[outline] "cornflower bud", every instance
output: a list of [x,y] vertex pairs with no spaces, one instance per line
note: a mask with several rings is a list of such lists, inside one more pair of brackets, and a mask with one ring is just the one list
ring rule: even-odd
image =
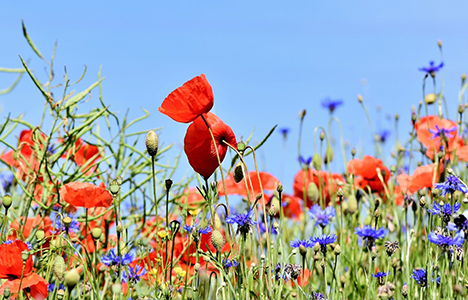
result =
[[424,196],[421,196],[419,200],[419,204],[421,208],[424,208],[426,204],[426,201]]
[[428,93],[425,97],[425,103],[429,105],[434,103],[437,99],[437,95],[433,93]]
[[338,243],[336,246],[335,244],[334,250],[334,254],[337,256],[341,254],[341,247]]
[[354,157],[356,153],[356,149],[354,147],[351,149],[351,153],[353,157]]
[[154,130],[150,130],[147,134],[145,142],[146,143],[146,147],[148,154],[152,157],[156,156],[158,151],[159,141],[159,140],[158,136]]
[[358,93],[357,98],[358,102],[361,103],[363,102],[363,97],[359,94]]

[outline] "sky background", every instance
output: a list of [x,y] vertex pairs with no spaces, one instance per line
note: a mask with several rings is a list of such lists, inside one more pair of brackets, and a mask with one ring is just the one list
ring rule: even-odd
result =
[[[411,105],[417,105],[422,98],[422,81],[425,74],[417,69],[428,65],[429,60],[441,61],[437,40],[442,40],[444,52],[444,93],[451,109],[449,117],[455,117],[461,74],[468,73],[468,33],[466,29],[468,1],[394,1],[390,3],[383,1],[101,1],[31,1],[27,3],[15,1],[1,1],[0,6],[0,67],[19,68],[21,64],[18,55],[30,61],[30,66],[38,77],[45,80],[44,63],[32,52],[22,34],[21,23],[22,18],[33,41],[47,59],[51,58],[54,42],[58,43],[55,65],[56,83],[63,83],[64,65],[72,81],[79,79],[85,64],[88,68],[86,76],[76,88],[79,92],[96,80],[98,70],[102,65],[104,101],[122,118],[128,108],[130,120],[142,115],[141,107],[148,110],[152,115],[135,127],[135,131],[161,127],[160,141],[166,145],[174,143],[174,150],[165,155],[164,161],[181,152],[187,125],[175,122],[158,111],[158,107],[170,92],[192,78],[203,73],[212,85],[215,97],[214,112],[233,129],[238,139],[247,137],[254,130],[254,141],[260,141],[274,125],[291,128],[285,148],[280,132],[275,132],[260,152],[259,163],[261,170],[269,171],[283,182],[286,192],[291,192],[294,174],[300,169],[297,161],[298,115],[301,110],[306,109],[301,152],[306,156],[313,155],[313,131],[316,126],[328,126],[329,113],[319,105],[324,98],[341,99],[346,103],[334,112],[343,125],[344,138],[351,147],[356,147],[360,154],[374,154],[372,134],[362,109],[356,99],[357,94],[362,94],[375,128],[391,130],[390,144],[394,141],[393,118],[397,112],[401,117],[399,135],[406,140],[410,129]],[[24,112],[26,120],[39,125],[44,100],[29,78],[25,75],[13,92],[0,97],[1,120],[10,112],[14,117]],[[183,154],[180,169],[175,175],[175,181],[192,172]],[[0,90],[8,87],[16,77],[11,74],[0,74]],[[88,103],[82,105],[82,112],[99,105],[97,89]],[[343,172],[339,150],[336,146],[334,171]],[[388,146],[382,158],[388,166],[393,163]],[[335,124],[331,134],[338,140],[338,131]],[[144,150],[143,140],[138,147]]]

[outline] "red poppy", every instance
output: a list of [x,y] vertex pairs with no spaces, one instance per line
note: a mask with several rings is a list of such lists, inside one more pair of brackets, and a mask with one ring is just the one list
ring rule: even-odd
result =
[[42,141],[37,141],[33,136],[33,130],[23,130],[20,134],[18,147],[16,151],[11,150],[4,153],[0,156],[0,160],[1,160],[8,165],[15,168],[19,171],[18,177],[22,178],[24,179],[26,175],[32,174],[37,174],[39,166],[39,162],[37,153],[35,153],[35,145],[38,144],[40,148],[43,148],[42,144],[46,137],[43,133],[41,133]]
[[[24,228],[22,224],[21,227],[17,218],[11,225],[10,228],[15,230],[11,230],[11,235],[9,236],[16,238],[17,236],[17,231],[22,232],[23,238],[27,238],[31,235],[32,231],[36,228],[44,231],[46,237],[51,235],[50,230],[52,230],[52,222],[49,217],[46,216],[43,218],[39,215],[35,217],[28,217],[24,226]],[[25,217],[20,217],[21,223],[24,222]]]
[[83,166],[86,164],[90,168],[86,175],[90,175],[96,170],[96,166],[93,166],[94,163],[101,158],[99,150],[97,146],[92,145],[85,142],[79,137],[76,141],[73,149],[69,149],[66,154],[62,154],[62,158],[70,158],[79,166]]
[[[247,193],[245,181],[246,178],[242,179],[239,183],[235,183],[234,178],[232,172],[224,181],[226,185],[226,190],[228,195],[238,195],[242,196],[247,197]],[[255,171],[251,171],[247,176],[247,184],[249,191],[250,198],[254,200],[256,196],[262,192],[259,181],[257,173]],[[276,177],[271,174],[267,172],[259,172],[260,179],[264,191],[272,191],[276,190],[279,181]],[[224,193],[223,181],[219,179],[218,184],[218,192],[221,197]]]
[[443,170],[442,167],[435,175],[435,163],[432,164],[418,167],[411,176],[407,174],[401,174],[397,176],[397,180],[403,192],[408,192],[412,194],[418,191],[423,188],[429,188],[433,186],[433,180],[438,183],[438,175],[440,175]]
[[427,148],[426,154],[430,159],[434,160],[434,153],[438,153],[441,148],[445,149],[447,159],[452,159],[454,152],[461,159],[468,162],[468,146],[465,146],[462,139],[458,134],[458,129],[457,124],[453,121],[445,119],[441,119],[440,117],[431,115],[420,118],[420,120],[415,125],[418,140]]
[[[314,201],[307,192],[311,183],[313,182],[321,193],[323,198],[327,205],[330,201],[332,195],[336,194],[339,184],[344,184],[345,181],[342,175],[334,173],[330,173],[323,171],[317,171],[310,168],[305,170],[303,169],[301,170],[295,175],[293,187],[294,192],[294,196],[306,201],[306,205],[310,208],[314,203]],[[305,200],[304,197],[304,190],[306,191],[305,194]]]
[[161,113],[165,114],[177,122],[188,123],[193,121],[200,115],[209,112],[213,106],[214,102],[214,98],[211,86],[206,79],[204,74],[196,77],[185,83],[183,85],[172,92],[166,97],[159,109]]
[[303,205],[302,202],[301,198],[295,196],[284,194],[282,195],[283,209],[283,213],[285,217],[290,218],[294,218],[295,220],[299,220],[302,214]]
[[378,176],[377,169],[379,169],[383,179],[383,183],[387,183],[390,177],[390,172],[388,168],[384,166],[382,161],[366,154],[361,161],[361,159],[355,159],[351,160],[348,164],[348,172],[355,175],[355,184],[359,186],[366,191],[368,186],[372,190],[370,191],[379,193],[383,191],[384,189],[382,182]]
[[[198,117],[188,128],[184,141],[184,150],[193,169],[205,179],[208,179],[214,172],[218,166],[218,161],[216,152],[211,135],[202,117]],[[227,152],[227,145],[222,141],[225,141],[231,145],[235,146],[237,144],[235,136],[231,128],[215,115],[211,113],[204,114],[204,116],[211,129],[214,137],[221,162],[222,162]]]
[[36,299],[45,299],[48,294],[47,288],[49,284],[42,277],[32,272],[33,263],[31,255],[26,261],[23,274],[23,266],[22,251],[29,251],[27,245],[20,240],[15,240],[10,243],[0,245],[0,279],[8,279],[0,287],[0,294],[3,294],[6,287],[9,287],[13,299],[18,294],[21,281],[21,289],[23,290],[27,288],[31,296]]
[[90,183],[82,182],[72,182],[63,186],[60,190],[60,194],[62,199],[63,199],[68,203],[74,206],[79,207],[91,208],[96,207],[110,207],[113,199],[112,196],[103,183],[99,187],[94,185]]

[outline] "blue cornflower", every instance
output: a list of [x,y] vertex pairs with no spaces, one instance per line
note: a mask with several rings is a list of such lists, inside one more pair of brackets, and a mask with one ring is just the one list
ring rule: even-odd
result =
[[300,161],[302,165],[303,163],[303,165],[308,167],[312,161],[312,157],[304,158],[306,157],[300,156]]
[[316,220],[315,225],[320,225],[322,228],[329,224],[330,219],[336,216],[336,209],[331,206],[327,206],[323,211],[320,206],[321,205],[315,204],[310,208],[309,213],[310,217],[315,220]]
[[321,293],[313,292],[313,298],[311,299],[318,300],[324,300],[326,299],[324,295]]
[[448,235],[443,234],[439,234],[435,232],[430,232],[428,236],[428,240],[433,243],[443,248],[444,249],[448,249],[448,247],[453,245],[458,246],[459,246],[463,245],[464,241],[464,235],[463,231],[459,231],[455,236],[456,237],[452,237]]
[[436,138],[437,137],[442,137],[451,138],[454,136],[450,133],[457,130],[457,128],[458,127],[454,126],[449,129],[443,128],[439,128],[439,127],[437,124],[435,130],[429,129],[432,135],[432,139]]
[[129,282],[133,284],[135,284],[140,281],[141,276],[145,275],[147,273],[146,269],[141,267],[140,265],[136,265],[135,267],[129,267],[128,271],[123,272],[123,276],[122,281],[126,283]]
[[[418,269],[413,269],[413,271],[411,277],[411,278],[415,279],[418,284],[422,287],[428,286],[427,285],[427,273],[426,269],[422,268]],[[440,277],[437,277],[436,280],[437,284],[440,284]],[[431,281],[434,282],[434,278],[432,278]]]
[[435,188],[441,190],[441,196],[445,196],[448,193],[452,194],[457,190],[463,193],[467,193],[468,191],[467,187],[459,180],[459,178],[453,175],[448,175],[445,182],[443,183],[438,183],[434,184]]
[[385,143],[386,139],[390,136],[390,131],[388,130],[380,130],[378,134],[378,136],[379,140],[383,143]]
[[435,201],[433,202],[432,211],[429,207],[428,210],[428,212],[433,215],[440,215],[441,211],[441,206]]
[[14,241],[11,239],[6,239],[8,240],[4,240],[3,244],[4,244],[8,245],[12,243]]
[[311,237],[310,240],[313,246],[318,243],[320,246],[322,253],[324,253],[324,255],[327,251],[327,245],[332,243],[336,241],[337,239],[336,233],[332,235],[324,235],[316,237]]
[[283,136],[283,138],[286,138],[290,130],[289,128],[285,127],[281,128],[280,127],[279,131]]
[[359,229],[359,227],[355,228],[355,233],[366,241],[366,246],[370,248],[374,245],[375,240],[378,239],[383,238],[388,232],[385,228],[381,228],[377,230],[368,225],[365,226]]
[[118,256],[116,253],[115,248],[112,248],[107,255],[102,255],[102,260],[101,258],[102,263],[108,266],[121,265],[127,265],[133,261],[134,255],[131,253],[127,253],[123,255]]
[[[49,283],[48,287],[48,291],[51,292],[53,292],[55,288],[55,283]],[[59,284],[58,289],[58,290],[63,289],[61,290],[65,290],[65,286],[63,284]]]
[[[259,225],[258,223],[260,230],[260,232],[261,234],[266,233],[266,228],[267,230],[265,223],[263,222],[259,222]],[[272,234],[278,234],[277,230],[272,226],[271,226],[267,223],[269,227],[268,228],[269,233]]]
[[306,248],[311,248],[315,245],[310,241],[312,240],[304,240],[296,239],[290,243],[291,247],[296,248],[300,248],[302,246]]
[[225,271],[229,271],[227,270],[232,267],[236,268],[238,266],[238,262],[234,259],[230,260],[227,258],[223,258],[222,262],[223,268],[224,266]]
[[236,224],[238,225],[237,229],[237,233],[240,233],[245,237],[248,232],[249,234],[252,225],[256,224],[256,222],[252,221],[253,211],[250,207],[246,214],[242,214],[232,215],[226,218],[226,223],[232,224]]
[[385,277],[391,273],[389,271],[388,273],[382,272],[377,272],[377,273],[372,275],[375,279],[376,277],[379,284],[380,285],[384,285],[385,281]]
[[444,64],[442,61],[437,67],[434,62],[435,61],[430,61],[429,63],[429,67],[423,67],[418,69],[419,71],[423,71],[427,73],[430,73],[433,77],[435,74],[435,73],[439,71],[444,65]]
[[208,226],[205,228],[204,229],[198,228],[199,224],[197,222],[193,225],[184,225],[183,227],[188,233],[192,233],[194,229],[198,229],[198,233],[201,235],[202,234],[207,234],[211,232],[212,230],[210,226]]
[[339,99],[335,100],[332,100],[332,99],[328,97],[321,101],[322,108],[323,107],[329,110],[330,113],[333,113],[335,109],[339,106],[343,105],[343,101]]
[[12,173],[9,173],[5,175],[5,173],[1,173],[0,176],[0,180],[4,191],[7,192],[9,191],[11,186],[12,186],[14,177]]

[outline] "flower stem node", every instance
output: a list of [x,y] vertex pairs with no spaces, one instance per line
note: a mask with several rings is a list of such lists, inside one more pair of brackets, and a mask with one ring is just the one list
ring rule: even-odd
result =
[[148,153],[151,157],[155,157],[157,155],[159,143],[159,139],[158,136],[154,130],[150,130],[147,134],[145,142],[146,144],[146,148]]
[[99,240],[102,234],[102,229],[100,227],[96,227],[94,228],[93,228],[92,232],[92,236],[96,241]]

